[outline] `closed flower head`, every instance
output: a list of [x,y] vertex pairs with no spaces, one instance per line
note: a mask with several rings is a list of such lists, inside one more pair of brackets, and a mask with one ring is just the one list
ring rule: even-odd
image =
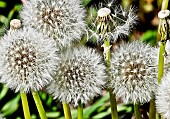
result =
[[59,99],[60,101],[69,103],[74,104],[76,107],[79,101],[80,102],[84,104],[95,96],[101,93],[102,87],[104,85],[105,79],[105,74],[104,69],[105,71],[105,67],[101,62],[101,57],[97,54],[96,54],[94,50],[84,48],[73,49],[75,50],[70,50],[61,55],[61,60],[57,68],[57,75],[54,82],[52,82],[48,88],[47,87],[49,93],[51,93],[54,97]]
[[24,3],[23,9],[21,12],[21,17],[23,20],[23,24],[27,25],[31,25],[33,27],[46,34],[50,37],[54,38],[55,40],[63,45],[67,45],[72,42],[71,41],[75,40],[80,39],[81,36],[85,28],[84,16],[84,11],[81,5],[79,0],[29,0],[31,1],[27,1],[25,5]]
[[161,113],[162,116],[167,119],[170,119],[170,84],[169,86],[170,82],[170,72],[166,74],[165,74],[162,79],[161,82],[161,83],[158,87],[156,93],[156,107],[158,112]]
[[144,103],[150,101],[154,93],[155,89],[157,85],[157,66],[156,68],[157,60],[157,53],[155,48],[151,47],[148,45],[141,43],[138,41],[133,41],[132,43],[124,44],[120,45],[120,49],[119,47],[112,55],[111,64],[111,69],[112,79],[110,82],[109,86],[114,89],[114,93],[115,93],[117,97],[121,98],[125,103]]
[[3,37],[0,42],[0,71],[2,75],[0,82],[1,82],[5,84],[9,87],[17,92],[20,91],[28,92],[32,90],[35,91],[39,90],[48,83],[53,80],[54,72],[55,72],[57,59],[55,43],[53,40],[47,38],[42,34],[37,32],[31,28],[24,28],[24,29],[12,31]]
[[136,23],[137,17],[134,11],[135,11],[135,9],[131,7],[129,10],[123,10],[123,8],[122,7],[118,5],[119,6],[114,6],[114,7],[110,4],[109,3],[107,7],[100,8],[97,13],[97,17],[95,22],[92,24],[91,28],[89,28],[88,40],[95,38],[98,41],[96,42],[101,42],[105,40],[107,38],[109,38],[110,41],[115,42],[116,42],[118,38],[129,35],[129,34],[133,27]]

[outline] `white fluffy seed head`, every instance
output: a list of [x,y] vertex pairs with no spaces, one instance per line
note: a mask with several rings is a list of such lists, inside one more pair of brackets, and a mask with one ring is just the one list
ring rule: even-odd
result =
[[[117,97],[121,98],[125,103],[142,103],[149,102],[153,95],[154,95],[155,89],[157,85],[157,52],[156,48],[154,48],[148,45],[142,43],[138,41],[133,41],[132,43],[122,44],[112,55],[111,64],[111,68],[112,80],[109,81],[109,87],[114,89],[114,93],[115,93]],[[123,70],[124,72],[121,71]]]
[[53,80],[53,76],[55,75],[56,64],[58,59],[56,53],[57,49],[54,41],[48,38],[44,37],[45,36],[41,33],[36,32],[34,29],[30,28],[26,28],[18,30],[12,31],[8,34],[3,37],[0,42],[1,47],[0,48],[0,72],[2,72],[2,76],[0,80],[0,82],[5,84],[16,92],[21,91],[28,92],[32,90],[35,91],[39,90]]
[[81,38],[81,36],[85,30],[85,24],[84,17],[85,17],[84,13],[85,13],[81,5],[79,0],[49,0],[31,0],[24,4],[23,8],[21,12],[21,17],[23,20],[23,24],[26,25],[30,25],[35,28],[42,32],[50,37],[54,38],[55,40],[64,46],[68,45],[73,41]]
[[168,119],[170,119],[170,84],[169,86],[170,82],[170,73],[168,73],[164,75],[161,81],[161,83],[158,87],[156,93],[156,107],[157,111],[165,118]]
[[135,14],[135,10],[136,11],[134,7],[132,7],[128,10],[124,10],[121,6],[117,5],[118,6],[110,7],[108,8],[104,7],[98,10],[97,17],[94,23],[89,27],[87,36],[87,40],[92,40],[96,39],[96,42],[99,43],[104,41],[105,39],[106,38],[110,38],[108,39],[112,42],[116,42],[119,38],[129,35],[132,29],[136,23],[136,22],[138,19],[137,15]]
[[105,72],[105,67],[103,63],[102,65],[101,58],[98,54],[96,54],[94,50],[81,47],[83,48],[73,49],[75,50],[72,49],[68,51],[61,55],[61,60],[58,66],[57,71],[57,75],[54,82],[51,83],[49,87],[47,87],[48,92],[61,101],[73,104],[75,106],[77,106],[78,102],[85,104],[91,99],[95,96],[99,95],[105,82],[106,75]]

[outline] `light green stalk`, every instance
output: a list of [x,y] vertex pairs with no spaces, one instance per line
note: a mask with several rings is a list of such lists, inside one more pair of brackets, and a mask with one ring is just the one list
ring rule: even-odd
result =
[[134,110],[136,119],[142,119],[140,112],[139,105],[140,104],[134,104]]
[[[159,29],[160,33],[161,33],[161,41],[159,45],[160,45],[159,57],[159,61],[158,64],[159,62],[158,67],[158,82],[159,84],[163,75],[164,69],[164,57],[165,51],[166,41],[168,38],[167,37],[168,31],[161,31],[160,29],[162,28],[160,27],[165,27],[167,26],[161,26],[161,21],[159,25]],[[168,4],[169,0],[163,0],[162,3],[162,10],[166,10],[168,8]],[[164,29],[169,30],[169,29],[164,28]]]
[[62,102],[63,106],[64,114],[65,115],[65,119],[72,119],[71,114],[70,108],[68,104],[64,102]]
[[[161,81],[162,75],[163,77],[164,69],[164,59],[165,49],[167,37],[167,34],[163,34],[168,32],[169,31],[164,31],[160,32],[161,34],[161,40],[159,44],[160,48],[159,53],[158,70],[158,83],[162,82]],[[156,115],[156,112],[154,98],[150,103],[149,118],[150,119],[155,119]],[[169,0],[163,0],[162,3],[162,8],[160,9],[165,10],[169,7],[168,6]],[[158,30],[159,32],[162,26],[161,25],[161,19],[160,22]]]
[[41,119],[47,119],[46,114],[41,101],[39,96],[38,92],[32,92],[33,97],[37,108]]
[[77,108],[78,114],[78,118],[76,119],[83,119],[83,105],[80,103],[79,103]]
[[32,119],[30,117],[30,113],[27,99],[27,95],[23,92],[20,92],[22,103],[23,110],[25,119]]
[[169,7],[168,6],[169,0],[163,0],[162,3],[162,8],[160,9],[165,10]]
[[[109,79],[110,79],[110,62],[111,58],[110,53],[110,49],[111,45],[110,47],[110,41],[107,39],[105,39],[104,42],[104,47],[103,45],[104,49],[104,55],[107,67],[107,71]],[[110,99],[111,113],[111,115],[112,119],[118,119],[117,106],[115,94],[114,95],[111,89],[109,89]]]
[[158,82],[159,84],[163,75],[164,69],[164,58],[165,48],[166,42],[160,42],[160,46],[159,55],[158,70]]

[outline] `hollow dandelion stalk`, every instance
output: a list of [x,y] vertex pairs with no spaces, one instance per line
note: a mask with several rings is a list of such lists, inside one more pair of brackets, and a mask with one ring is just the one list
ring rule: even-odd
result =
[[30,119],[31,117],[30,118],[30,113],[28,103],[27,97],[26,93],[22,92],[20,92],[22,103],[24,114],[25,119]]
[[37,108],[40,115],[40,118],[43,119],[47,119],[47,117],[44,109],[40,98],[38,92],[34,92],[33,90],[32,94]]
[[66,119],[72,119],[70,108],[68,104],[64,102],[62,102],[64,112],[65,118]]

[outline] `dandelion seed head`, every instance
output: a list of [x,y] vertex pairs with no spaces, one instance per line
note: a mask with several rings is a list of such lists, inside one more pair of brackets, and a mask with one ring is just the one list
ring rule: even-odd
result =
[[47,89],[49,93],[50,93],[56,98],[63,102],[74,104],[74,106],[77,106],[78,102],[85,104],[91,99],[95,96],[99,95],[105,82],[105,78],[106,76],[104,70],[105,70],[105,66],[101,63],[101,57],[97,54],[96,54],[94,50],[84,48],[80,48],[68,51],[61,55],[61,60],[58,66],[57,71],[57,76],[55,80],[55,81],[50,84]]
[[169,112],[170,108],[170,84],[169,86],[170,82],[170,73],[166,73],[168,74],[165,74],[161,80],[161,82],[158,87],[156,93],[156,99],[155,104],[156,102],[156,108],[159,113],[161,113],[162,116],[167,119],[170,119],[170,110]]
[[124,44],[120,45],[120,49],[119,47],[112,55],[111,64],[111,69],[112,79],[109,84],[109,87],[113,88],[115,93],[117,97],[121,98],[125,103],[144,103],[150,101],[154,93],[155,89],[157,85],[157,66],[156,68],[157,60],[157,54],[156,49],[148,45],[141,43],[138,41],[133,41],[132,43]]
[[[114,6],[108,6],[108,5],[105,7],[103,7],[99,9],[97,13],[97,17],[96,19],[88,29],[88,31],[87,40],[96,39],[97,44],[98,43],[103,42],[107,37],[111,42],[115,42],[120,38],[126,36],[128,36],[136,23],[137,23],[138,18],[134,11],[136,11],[134,7],[132,7],[128,10],[124,10],[121,6],[118,5],[113,7]],[[110,5],[112,3],[111,1]]]
[[85,14],[84,10],[80,4],[80,1],[78,0],[71,0],[73,1],[67,0],[50,0],[52,1],[46,0],[42,0],[34,1],[36,0],[31,0],[24,4],[23,9],[21,12],[21,17],[23,20],[23,24],[26,25],[30,25],[40,31],[52,38],[53,38],[58,42],[64,46],[68,45],[73,41],[81,38],[81,36],[85,30],[85,25],[84,16],[85,18],[84,12]]
[[47,38],[42,34],[35,31],[34,29],[30,28],[24,28],[24,29],[12,31],[8,34],[3,37],[0,43],[1,44],[0,53],[1,57],[0,60],[0,65],[2,76],[0,80],[0,82],[4,83],[5,84],[16,92],[21,91],[27,92],[31,91],[35,91],[39,90],[53,80],[53,76],[55,75],[56,64],[58,59],[56,54],[57,50],[56,46],[54,41],[48,38]]

